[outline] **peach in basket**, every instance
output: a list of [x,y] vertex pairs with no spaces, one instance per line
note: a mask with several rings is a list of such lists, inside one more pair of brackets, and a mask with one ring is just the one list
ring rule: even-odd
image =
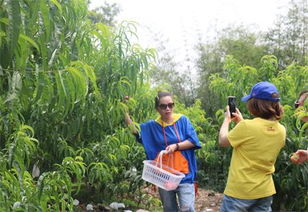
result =
[[165,189],[168,190],[175,190],[177,188],[178,184],[179,183],[167,182],[164,184]]

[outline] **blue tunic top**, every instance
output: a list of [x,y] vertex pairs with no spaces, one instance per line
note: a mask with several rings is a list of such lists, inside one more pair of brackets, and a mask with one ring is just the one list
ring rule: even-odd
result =
[[191,123],[187,117],[183,115],[178,114],[174,114],[174,122],[167,124],[163,122],[159,119],[155,120],[151,120],[141,124],[140,126],[141,130],[140,135],[138,140],[143,146],[145,150],[146,156],[148,160],[154,160],[160,151],[165,150],[166,146],[164,138],[163,129],[163,125],[165,128],[166,137],[168,145],[178,143],[178,138],[176,134],[175,126],[177,130],[181,141],[188,140],[196,146],[192,149],[182,150],[181,152],[188,162],[189,168],[189,173],[182,179],[181,183],[194,183],[196,176],[197,167],[195,153],[195,149],[201,148],[197,135]]

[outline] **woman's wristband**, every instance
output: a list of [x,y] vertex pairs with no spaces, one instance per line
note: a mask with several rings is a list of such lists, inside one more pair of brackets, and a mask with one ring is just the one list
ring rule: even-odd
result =
[[179,151],[179,145],[180,144],[176,143],[176,151]]

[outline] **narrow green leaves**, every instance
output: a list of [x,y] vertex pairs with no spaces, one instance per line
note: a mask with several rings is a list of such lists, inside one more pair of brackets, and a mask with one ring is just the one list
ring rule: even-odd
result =
[[39,47],[36,42],[29,37],[23,34],[18,35],[20,36],[20,39],[22,39],[26,41],[34,47],[35,47],[37,51],[40,51]]
[[[21,26],[21,20],[20,5],[19,1],[15,0],[11,0],[13,1],[9,1],[8,10],[8,17],[9,21],[8,32],[8,37],[9,41],[8,42],[8,50],[5,55],[1,53],[1,57],[6,59],[4,60],[7,60],[3,62],[5,68],[8,66],[12,59],[18,43],[19,34]],[[3,21],[6,19],[2,19]]]

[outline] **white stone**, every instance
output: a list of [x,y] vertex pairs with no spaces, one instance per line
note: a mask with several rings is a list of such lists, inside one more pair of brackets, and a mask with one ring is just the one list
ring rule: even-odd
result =
[[13,205],[13,209],[21,208],[20,207],[21,203],[19,202],[15,202]]
[[94,211],[93,206],[92,204],[87,204],[86,209],[88,211],[92,211],[93,209]]
[[118,210],[120,208],[125,208],[125,204],[124,203],[112,202],[109,206],[113,209]]
[[73,201],[73,205],[76,206],[80,205],[79,204],[79,200],[75,199]]

